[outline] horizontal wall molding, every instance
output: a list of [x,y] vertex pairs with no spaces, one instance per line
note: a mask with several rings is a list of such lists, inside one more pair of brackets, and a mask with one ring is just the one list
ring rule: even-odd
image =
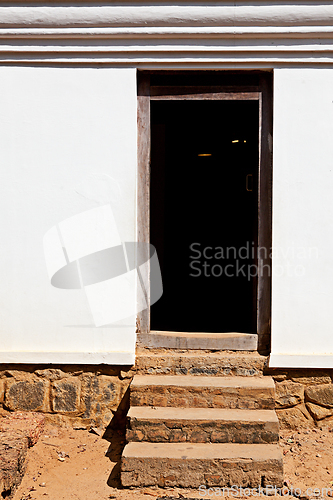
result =
[[182,38],[191,39],[199,39],[203,38],[212,39],[230,39],[255,38],[253,39],[296,38],[305,39],[309,38],[318,39],[333,39],[333,25],[331,26],[325,26],[265,27],[259,26],[219,27],[147,27],[99,28],[95,27],[50,28],[0,28],[0,39],[28,39],[26,38],[51,40],[64,39],[91,39],[92,37],[98,39],[170,39],[170,40]]
[[101,46],[97,45],[71,46],[67,44],[49,46],[37,44],[33,45],[31,41],[26,45],[0,45],[0,64],[68,64],[79,65],[90,64],[124,66],[146,68],[175,67],[210,67],[232,67],[242,66],[262,68],[268,68],[303,65],[310,65],[329,66],[333,65],[333,44],[326,47],[322,45],[298,46],[273,47],[266,45],[258,47],[250,44],[244,47],[235,46],[222,46],[213,48],[206,45],[186,46],[169,46],[159,47],[153,44],[148,44],[143,47],[116,45]]
[[268,69],[276,67],[307,65],[332,66],[333,62],[333,1],[316,3],[308,1],[279,3],[275,1],[256,4],[252,2],[215,2],[208,3],[183,0],[176,5],[154,2],[136,2],[108,5],[97,2],[87,4],[64,0],[63,4],[51,3],[15,3],[4,6],[0,4],[0,64],[66,64],[81,65],[90,64],[138,67],[143,69],[162,68],[255,68]]
[[20,351],[18,352],[0,352],[0,363],[11,363],[32,364],[36,363],[49,364],[90,364],[129,365],[131,366],[135,364],[135,354],[131,352],[59,352],[40,352]]
[[73,2],[60,5],[43,2],[39,5],[27,3],[23,5],[12,4],[0,7],[0,28],[37,27],[115,27],[142,26],[146,27],[167,26],[231,26],[306,26],[311,25],[328,26],[333,24],[333,3],[325,1],[317,2],[310,1],[298,2],[252,2],[241,1],[235,2],[228,1],[206,2],[184,1],[176,5],[171,2],[137,2],[108,5],[96,2],[92,4]]
[[333,364],[333,354],[314,354],[305,355],[276,354],[271,354],[269,358],[268,364],[269,368],[332,368]]

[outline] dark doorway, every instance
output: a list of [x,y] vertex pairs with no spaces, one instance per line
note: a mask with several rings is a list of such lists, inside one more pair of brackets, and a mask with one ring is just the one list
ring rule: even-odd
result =
[[256,253],[258,205],[259,100],[174,100],[164,101],[151,101],[151,126],[150,241],[156,247],[161,267],[164,293],[161,299],[151,306],[151,330],[199,332],[256,332]]

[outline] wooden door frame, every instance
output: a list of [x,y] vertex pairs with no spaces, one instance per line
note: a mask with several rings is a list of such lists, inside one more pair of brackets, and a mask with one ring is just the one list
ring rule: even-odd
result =
[[[257,279],[257,295],[256,299],[257,315],[258,350],[264,353],[270,352],[271,300],[271,269],[272,221],[271,209],[272,205],[272,138],[273,120],[272,73],[263,71],[252,72],[246,71],[240,72],[216,71],[212,72],[212,84],[205,84],[210,81],[209,72],[142,71],[138,73],[138,147],[137,200],[137,237],[139,242],[150,242],[150,236],[149,228],[150,220],[150,100],[183,99],[201,99],[246,100],[255,99],[259,101],[260,114],[259,119],[259,153],[258,196],[258,236],[257,245],[260,250],[257,263],[258,269],[262,272]],[[150,331],[150,307],[138,314],[137,321],[137,332],[146,333]],[[142,278],[149,284],[149,267],[146,267],[146,275]],[[183,76],[188,85],[180,85]],[[172,84],[172,77],[176,77],[176,85]],[[150,303],[148,286],[147,295]],[[164,77],[166,81],[166,86],[163,81]],[[145,260],[149,260],[148,254]]]

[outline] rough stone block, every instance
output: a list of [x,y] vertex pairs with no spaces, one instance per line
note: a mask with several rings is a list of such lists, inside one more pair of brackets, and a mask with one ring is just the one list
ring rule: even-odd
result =
[[68,414],[54,413],[44,414],[46,424],[50,424],[53,426],[70,429],[85,429],[89,430],[92,425],[91,419],[84,419],[79,415]]
[[34,411],[49,411],[49,381],[31,378],[24,380],[18,380],[14,378],[8,378],[6,381],[5,405],[9,410]]
[[197,428],[193,428],[195,429],[189,432],[189,438],[188,440],[192,443],[205,443],[209,441],[209,437],[206,432]]
[[172,429],[170,432],[169,437],[169,441],[172,442],[176,443],[181,442],[185,442],[187,439],[186,433],[183,430],[179,429]]
[[[156,406],[166,406],[167,404],[167,397],[165,396],[156,395],[154,400]],[[175,398],[176,401],[178,406],[182,406],[183,405],[185,400],[181,398]]]
[[304,401],[304,388],[302,384],[296,383],[288,380],[276,383],[276,395],[275,400],[276,404],[276,408],[289,408],[298,405]]
[[41,369],[35,370],[35,374],[39,377],[45,378],[51,381],[58,380],[59,380],[68,376],[69,375],[59,369],[47,368],[49,369]]
[[143,432],[141,430],[137,429],[127,429],[126,434],[126,439],[128,442],[133,441],[137,441],[135,442],[141,441],[143,440],[145,436]]
[[126,370],[120,370],[120,375],[119,373],[120,379],[132,379],[134,375],[134,369],[132,368],[130,368]]
[[330,408],[333,408],[333,384],[321,384],[323,385],[308,386],[305,390],[305,397],[306,401],[311,402],[318,405],[323,406]]
[[117,376],[101,375],[100,375],[90,373],[82,375],[81,396],[81,404],[83,411],[83,418],[91,418],[96,424],[104,427],[109,424],[113,416],[113,414],[117,409],[125,392],[129,385],[130,379],[120,380]]
[[287,379],[287,374],[283,373],[275,374],[273,372],[272,377],[273,378],[275,382],[280,382]]
[[153,426],[148,428],[146,432],[147,434],[147,439],[148,441],[159,442],[164,442],[168,441],[169,437],[167,430],[162,426]]
[[[207,405],[206,399],[204,397],[200,396],[194,396],[193,399],[193,403],[194,407],[199,408],[206,407]],[[187,404],[186,406],[188,406]]]
[[314,385],[329,384],[332,382],[331,377],[328,375],[324,376],[302,376],[292,377],[291,380],[295,382],[300,383],[306,386],[310,385]]
[[60,380],[54,381],[52,385],[52,407],[53,411],[61,413],[73,413],[79,411],[80,397],[80,380],[76,377],[69,377]]
[[216,443],[224,443],[229,441],[229,437],[228,433],[226,429],[221,429],[223,430],[213,430],[213,432],[211,434],[211,442]]
[[306,403],[306,406],[310,413],[312,417],[316,420],[321,420],[325,418],[333,415],[333,408],[327,408],[317,405],[313,403]]
[[302,427],[311,427],[314,425],[311,417],[304,407],[304,405],[299,405],[301,406],[291,408],[276,410],[276,413],[278,417],[281,429],[298,429]]

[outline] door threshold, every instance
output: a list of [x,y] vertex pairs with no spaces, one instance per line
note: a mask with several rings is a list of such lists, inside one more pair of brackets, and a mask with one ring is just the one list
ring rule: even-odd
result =
[[152,331],[148,333],[138,333],[138,342],[144,347],[155,348],[186,349],[221,350],[250,351],[256,351],[258,344],[258,335],[252,333],[230,332],[217,333],[205,332],[185,332],[163,331]]

